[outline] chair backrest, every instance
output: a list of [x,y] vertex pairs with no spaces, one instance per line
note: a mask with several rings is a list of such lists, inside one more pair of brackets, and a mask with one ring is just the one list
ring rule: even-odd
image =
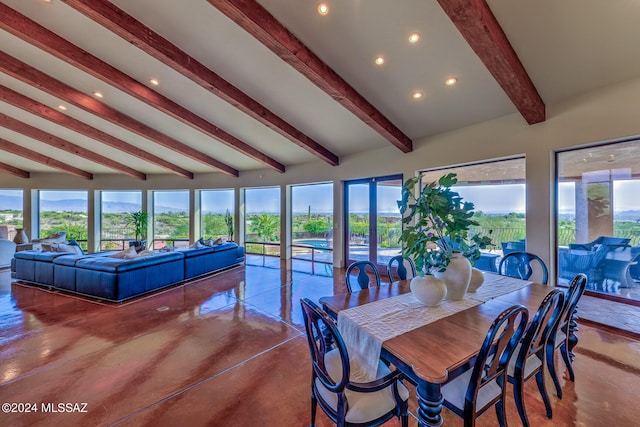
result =
[[[343,392],[349,380],[350,374],[350,367],[348,353],[343,340],[335,324],[323,310],[307,298],[301,298],[301,303],[303,318],[311,356],[314,381],[317,377],[328,390],[335,393],[339,393]],[[332,378],[325,364],[325,355],[330,351],[334,349],[329,343],[333,343],[340,355],[342,368],[342,374],[340,378]]]
[[498,271],[499,274],[518,278],[526,280],[532,276],[534,270],[533,266],[537,264],[541,270],[542,278],[540,283],[544,284],[548,284],[548,268],[542,259],[536,255],[526,252],[518,252],[520,251],[507,254],[500,260]]
[[521,347],[518,355],[516,355],[515,376],[522,375],[525,370],[525,367],[528,357],[536,353],[541,360],[544,360],[544,349],[549,339],[551,333],[555,331],[562,310],[564,306],[565,293],[558,289],[554,289],[545,296],[527,329],[521,342]]
[[465,397],[465,414],[475,415],[477,409],[481,410],[496,402],[486,402],[483,408],[475,408],[478,393],[482,387],[491,382],[501,375],[505,375],[505,370],[516,347],[522,337],[528,321],[528,311],[523,305],[514,305],[501,313],[494,321],[490,327],[475,362]]
[[387,266],[387,271],[389,280],[389,284],[393,282],[393,274],[394,268],[400,280],[405,280],[413,278],[417,275],[415,265],[409,257],[405,259],[402,255],[398,255],[393,257],[388,261]]
[[[576,309],[577,305],[585,290],[587,282],[587,275],[580,273],[575,276],[565,294],[564,307],[561,313],[556,330],[565,328],[569,323]],[[566,333],[568,331],[562,330]]]
[[374,273],[376,282],[375,285],[380,287],[381,281],[379,272],[375,264],[369,261],[358,261],[351,264],[347,269],[345,277],[347,290],[350,292],[354,290],[351,284],[351,275],[354,270],[357,270],[357,282],[361,290],[370,287],[370,277],[367,272],[367,268],[371,270]]

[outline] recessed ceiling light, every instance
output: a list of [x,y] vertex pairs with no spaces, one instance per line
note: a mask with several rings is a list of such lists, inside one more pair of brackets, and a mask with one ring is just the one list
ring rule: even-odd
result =
[[411,96],[412,96],[413,99],[419,99],[423,98],[424,94],[422,91],[416,90],[418,91],[414,91]]
[[94,96],[99,98],[103,98],[103,94],[101,92],[97,91],[96,91],[92,93],[95,95]]
[[446,79],[445,84],[448,86],[452,86],[456,84],[457,82],[457,78],[453,77]]
[[159,81],[157,79],[153,78],[149,80],[149,81],[152,85],[157,86],[159,85]]
[[329,8],[327,4],[325,3],[321,3],[317,5],[317,10],[320,15],[327,15],[329,11]]
[[420,33],[416,32],[414,32],[410,34],[408,39],[410,43],[415,43],[419,40],[421,36]]
[[68,108],[64,105],[60,104],[59,106],[58,104],[58,109],[63,110],[61,111],[66,111],[67,109]]
[[374,62],[375,62],[376,65],[383,65],[385,61],[383,57],[381,56],[377,56],[379,57],[376,57]]
[[45,3],[50,4],[52,3],[52,0],[41,0]]

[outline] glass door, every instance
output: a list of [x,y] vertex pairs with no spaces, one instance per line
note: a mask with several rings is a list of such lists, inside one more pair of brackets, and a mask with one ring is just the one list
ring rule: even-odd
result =
[[401,199],[402,175],[385,176],[349,181],[345,182],[345,204],[346,208],[345,229],[345,252],[346,266],[356,261],[367,260],[377,264],[381,273],[386,272],[386,264],[390,258],[401,253],[401,246],[398,240],[402,229],[401,216],[397,206],[397,201]]

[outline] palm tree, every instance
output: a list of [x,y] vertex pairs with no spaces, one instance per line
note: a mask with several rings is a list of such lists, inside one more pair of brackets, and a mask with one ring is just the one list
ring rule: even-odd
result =
[[278,217],[270,214],[263,213],[257,215],[253,218],[251,226],[252,232],[257,234],[261,241],[267,242],[276,240],[276,234],[278,233],[280,225]]

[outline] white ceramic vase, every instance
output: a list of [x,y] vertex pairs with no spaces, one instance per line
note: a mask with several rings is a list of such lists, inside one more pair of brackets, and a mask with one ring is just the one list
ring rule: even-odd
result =
[[431,275],[426,275],[424,276],[417,276],[411,279],[410,286],[412,293],[420,302],[426,306],[437,306],[444,298],[447,292],[447,289],[443,281]]
[[447,299],[455,301],[462,300],[469,286],[472,268],[469,260],[460,253],[454,253],[452,256],[449,264],[444,272],[438,272],[434,273],[435,276],[443,281],[447,288]]
[[484,274],[481,270],[474,268],[472,268],[470,281],[469,286],[467,292],[474,292],[483,284],[484,280]]

